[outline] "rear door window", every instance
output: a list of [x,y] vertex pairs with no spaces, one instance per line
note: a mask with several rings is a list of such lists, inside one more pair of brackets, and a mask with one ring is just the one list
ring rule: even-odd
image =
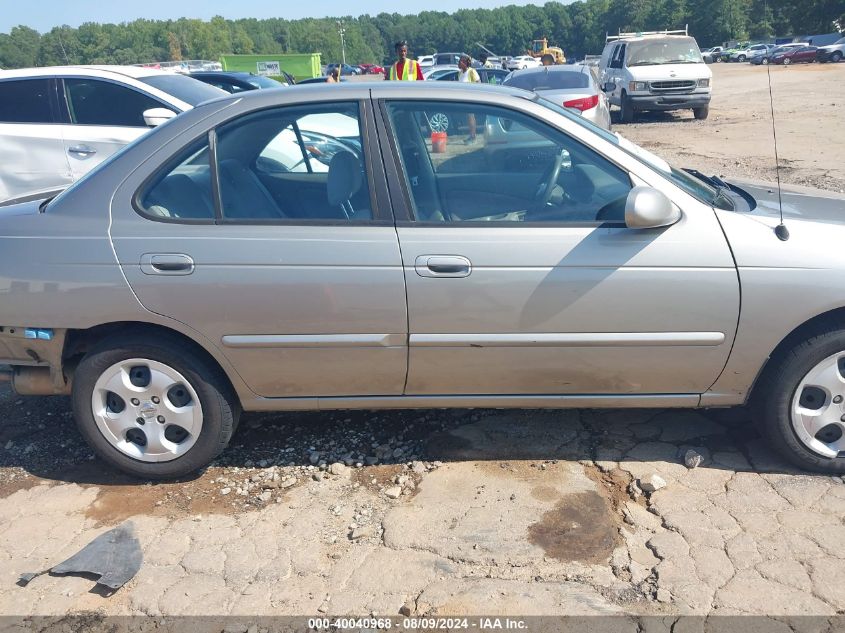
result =
[[27,80],[5,81],[0,82],[0,123],[52,123],[53,119],[50,105],[50,79],[28,79]]

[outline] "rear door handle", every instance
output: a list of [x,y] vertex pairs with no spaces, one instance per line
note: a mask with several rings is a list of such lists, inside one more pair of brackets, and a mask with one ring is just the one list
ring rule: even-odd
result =
[[76,154],[79,154],[83,156],[87,156],[96,154],[97,150],[86,145],[76,145],[68,148],[68,152]]
[[449,255],[421,255],[416,258],[415,263],[415,270],[419,276],[434,278],[441,277],[460,278],[467,277],[471,274],[472,268],[470,260],[463,256]]
[[141,256],[140,266],[143,273],[150,275],[188,275],[192,273],[195,267],[193,259],[189,256],[184,254],[157,254],[149,253]]

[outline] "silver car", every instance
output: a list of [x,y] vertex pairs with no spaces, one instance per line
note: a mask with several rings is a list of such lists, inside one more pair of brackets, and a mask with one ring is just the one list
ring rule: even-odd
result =
[[611,125],[611,119],[607,100],[588,65],[554,65],[515,71],[508,76],[503,85],[536,92],[546,99],[577,111],[584,117],[600,127],[609,130]]
[[[801,467],[834,473],[845,472],[845,219],[845,196],[784,189],[785,232],[779,225],[778,194],[772,187],[723,181],[672,167],[654,155],[535,94],[493,86],[384,82],[246,93],[201,104],[136,141],[55,198],[0,208],[0,362],[13,366],[6,375],[20,394],[70,394],[78,428],[104,461],[145,479],[179,476],[207,465],[230,441],[241,411],[462,407],[722,407],[750,403],[763,432],[777,449]],[[426,115],[435,110],[461,121],[455,132],[431,134]],[[491,121],[505,129],[521,126],[519,143],[483,131]]]

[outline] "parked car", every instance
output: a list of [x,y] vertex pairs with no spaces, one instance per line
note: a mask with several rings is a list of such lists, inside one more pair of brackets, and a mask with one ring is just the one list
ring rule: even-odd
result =
[[807,43],[790,43],[786,44],[780,45],[761,55],[756,55],[750,59],[750,63],[754,65],[768,65],[773,55],[796,48],[807,46]]
[[734,46],[723,49],[720,55],[720,61],[726,62],[730,60],[731,55],[741,50],[743,50],[752,45],[750,41],[736,43]]
[[188,76],[158,70],[128,66],[68,66],[0,71],[0,202],[60,190],[78,179],[126,144],[142,135],[155,126],[203,101],[223,96],[227,93]]
[[704,120],[708,117],[711,98],[712,71],[703,61],[695,39],[680,32],[676,33],[624,34],[608,37],[600,63],[600,82],[610,103],[620,108],[620,118],[622,122],[632,122],[639,111],[667,111],[691,109],[696,119]]
[[274,88],[278,88],[293,84],[283,83],[269,77],[243,72],[224,71],[208,72],[193,72],[189,76],[230,93],[236,93],[250,90]]
[[325,74],[326,76],[330,75],[335,68],[340,66],[341,70],[341,76],[358,75],[363,74],[360,68],[347,64],[343,64],[331,63],[326,66]]
[[427,70],[423,72],[424,80],[438,80],[441,76],[457,72],[457,68],[452,66],[443,66],[439,67],[431,67]]
[[845,37],[843,37],[834,43],[834,44],[818,47],[817,54],[817,60],[821,62],[840,62],[845,56]]
[[[511,71],[484,67],[475,69],[479,76],[481,83],[499,85],[503,84],[505,80],[511,73]],[[459,69],[443,69],[442,73],[437,71],[431,79],[438,81],[459,81]]]
[[524,55],[511,58],[507,63],[507,68],[510,70],[519,70],[541,66],[540,60],[530,56]]
[[753,44],[744,48],[733,51],[729,56],[728,61],[733,62],[744,63],[757,55],[764,55],[776,47],[775,45],[763,44]]
[[705,63],[715,63],[723,61],[721,54],[725,49],[721,46],[716,46],[701,51],[702,57]]
[[385,68],[381,66],[374,64],[360,64],[359,68],[363,74],[377,75],[381,75],[385,73]]
[[424,71],[433,66],[434,64],[434,55],[426,55],[419,57],[418,62],[420,66]]
[[816,59],[817,47],[811,46],[803,46],[784,50],[778,53],[770,55],[770,64],[778,64],[789,65],[793,63],[813,63]]
[[[844,195],[783,188],[783,211],[792,237],[777,239],[778,193],[775,188],[683,171],[560,106],[522,90],[448,83],[404,85],[347,83],[331,90],[303,87],[286,91],[252,91],[207,103],[164,124],[49,202],[34,201],[0,209],[1,362],[13,366],[3,374],[20,394],[69,393],[78,428],[102,460],[143,479],[179,477],[206,465],[230,442],[240,411],[421,407],[707,407],[749,404],[764,434],[777,450],[803,469],[845,473],[842,401],[845,391]],[[438,153],[420,124],[431,107],[452,113],[472,112],[479,122],[534,135],[532,145],[480,139],[467,153]],[[283,135],[292,138],[305,162],[316,156],[296,131],[331,134],[340,119],[348,122],[326,172],[291,171],[264,153]],[[374,119],[359,103],[386,113]]]
[[604,129],[609,130],[611,126],[610,112],[606,98],[589,68],[583,65],[556,65],[515,71],[505,80],[504,85],[534,92],[546,99],[567,108],[575,110],[585,118]]
[[433,60],[432,67],[441,66],[439,67],[448,66],[457,67],[459,60],[463,53],[437,53],[433,55]]

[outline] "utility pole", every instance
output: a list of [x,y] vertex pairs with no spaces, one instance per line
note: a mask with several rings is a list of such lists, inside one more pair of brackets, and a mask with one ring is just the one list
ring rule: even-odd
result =
[[342,20],[336,21],[341,41],[342,53],[342,63],[346,65],[345,48],[345,43],[344,39],[345,29],[344,24]]

